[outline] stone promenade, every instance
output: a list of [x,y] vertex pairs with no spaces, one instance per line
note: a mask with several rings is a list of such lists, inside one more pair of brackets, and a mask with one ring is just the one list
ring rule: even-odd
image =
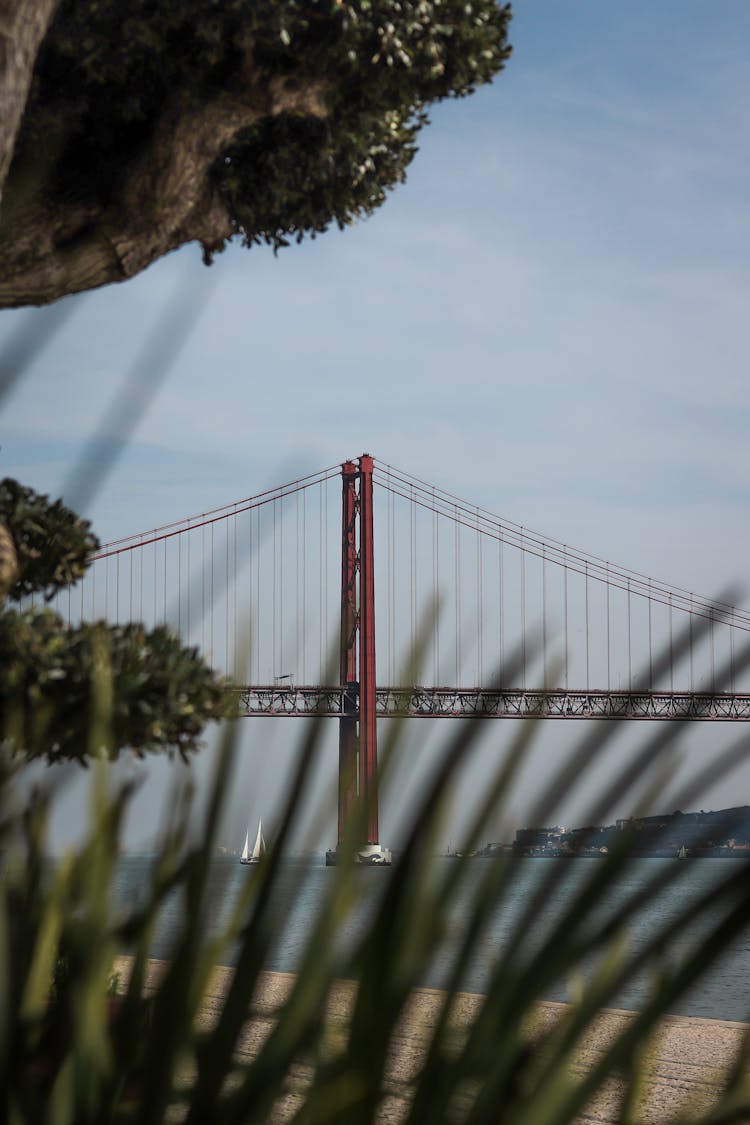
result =
[[[736,1057],[749,1026],[733,1022],[672,1016],[665,1019],[648,1057],[648,1073],[639,1120],[646,1125],[663,1125],[681,1109],[696,1112],[709,1109],[722,1087],[727,1069]],[[409,1100],[410,1085],[419,1069],[425,1043],[441,1002],[441,994],[433,989],[416,989],[411,1004],[397,1032],[387,1076],[387,1094],[382,1107],[382,1125],[399,1125]],[[294,983],[293,974],[268,972],[262,975],[240,1046],[240,1056],[249,1059],[259,1049]],[[582,1046],[574,1069],[582,1074],[597,1060],[608,1040],[624,1028],[632,1013],[611,1009],[601,1012]],[[596,1097],[579,1122],[606,1125],[617,1120],[618,1090],[614,1081]],[[207,992],[201,1023],[208,1028],[218,1013],[232,969],[216,968]],[[353,984],[342,981],[330,995],[329,1026],[335,1038],[337,1026],[343,1030],[354,993]],[[453,1033],[459,1038],[472,1023],[483,997],[464,993],[457,998],[453,1019]],[[291,1076],[291,1090],[284,1104],[279,1106],[278,1123],[285,1121],[298,1106],[305,1083],[304,1065],[297,1075]],[[540,1004],[536,1017],[542,1026],[558,1018],[565,1009],[564,1004]],[[150,983],[154,984],[164,966],[158,962],[150,963]],[[116,968],[126,977],[129,960],[123,957]]]

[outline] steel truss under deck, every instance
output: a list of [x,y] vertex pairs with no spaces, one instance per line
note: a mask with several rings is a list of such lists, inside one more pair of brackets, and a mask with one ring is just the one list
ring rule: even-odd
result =
[[[646,691],[554,690],[548,691],[438,688],[420,687],[405,688],[377,687],[375,692],[377,717],[475,718],[616,719],[722,721],[750,721],[750,694],[702,692],[698,693]],[[356,687],[273,686],[239,688],[242,713],[248,716],[306,716],[339,717],[357,707]]]

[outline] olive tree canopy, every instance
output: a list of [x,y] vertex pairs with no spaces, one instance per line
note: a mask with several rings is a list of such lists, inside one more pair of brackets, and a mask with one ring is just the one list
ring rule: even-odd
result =
[[507,35],[511,7],[486,0],[130,0],[5,0],[0,9],[0,307],[47,303],[65,295],[130,277],[183,243],[198,241],[207,262],[234,236],[279,247],[371,213],[404,176],[431,103],[467,94],[501,70],[510,52]]
[[110,625],[103,621],[69,624],[51,609],[33,605],[22,608],[20,603],[34,593],[47,600],[84,574],[99,543],[87,523],[64,505],[6,478],[0,482],[0,742],[14,753],[51,762],[71,759],[84,764],[102,753],[114,758],[126,747],[141,755],[149,751],[178,751],[183,757],[198,749],[207,722],[236,714],[235,699],[225,683],[207,666],[195,648],[186,648],[165,626],[149,631],[139,624]]

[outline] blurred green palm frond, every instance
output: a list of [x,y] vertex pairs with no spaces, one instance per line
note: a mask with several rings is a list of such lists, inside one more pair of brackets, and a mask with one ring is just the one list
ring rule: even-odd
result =
[[[272,849],[242,884],[228,918],[216,927],[211,867],[233,777],[235,728],[228,727],[196,833],[190,799],[177,800],[143,894],[124,914],[111,900],[123,823],[132,792],[113,788],[104,761],[93,770],[90,831],[84,844],[54,865],[44,854],[53,795],[39,786],[23,802],[24,770],[3,760],[0,830],[4,864],[0,892],[0,1119],[12,1123],[188,1122],[358,1125],[370,1122],[560,1125],[585,1120],[726,1123],[750,1120],[750,1083],[745,1046],[708,1091],[705,1105],[675,1103],[666,1117],[649,1110],[650,1046],[662,1032],[665,1015],[750,926],[750,878],[744,863],[732,863],[707,893],[686,895],[678,910],[651,929],[645,947],[629,944],[629,922],[686,877],[690,864],[656,864],[647,881],[627,883],[632,857],[629,836],[592,863],[547,860],[503,950],[489,954],[492,918],[507,907],[521,861],[510,857],[481,861],[467,857],[502,814],[509,822],[517,776],[537,727],[524,722],[499,757],[464,842],[465,856],[447,864],[435,860],[452,793],[477,744],[477,723],[458,723],[405,830],[403,849],[367,907],[369,923],[348,943],[340,936],[373,886],[353,864],[328,870],[323,904],[311,920],[295,975],[282,977],[264,972],[310,869],[283,864],[322,743],[320,721],[308,727]],[[657,793],[680,727],[664,724],[626,760],[612,766],[613,778],[590,809],[598,820],[622,801]],[[582,782],[588,762],[609,752],[618,724],[597,726],[548,784],[538,809],[548,809]],[[161,910],[176,895],[183,907],[166,961],[150,961]],[[651,975],[650,990],[638,1013],[607,1017],[625,986],[646,969]],[[381,782],[386,787],[404,745],[397,732],[383,756]],[[682,931],[698,920],[704,939],[677,956],[673,948]],[[740,742],[710,763],[710,777],[733,768],[743,751]],[[484,960],[486,985],[481,995],[465,994],[470,966]],[[422,990],[426,969],[442,957],[444,990]],[[567,1005],[544,1004],[552,989],[576,981]],[[624,890],[613,910],[600,910],[604,890],[619,882]],[[551,919],[544,912],[553,891],[565,885],[564,906]],[[709,768],[680,793],[687,801],[705,786]],[[297,891],[280,899],[277,887],[292,878]],[[360,824],[353,823],[350,843],[360,839]],[[216,965],[234,965],[216,977]]]

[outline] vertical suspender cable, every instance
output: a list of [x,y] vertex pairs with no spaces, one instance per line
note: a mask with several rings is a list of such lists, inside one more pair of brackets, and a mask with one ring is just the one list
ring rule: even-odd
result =
[[417,506],[414,500],[414,488],[412,488],[412,510],[410,514],[412,526],[412,576],[410,576],[410,601],[412,601],[412,639],[409,646],[409,662],[413,669],[413,675],[417,675],[414,666],[417,649]]
[[563,545],[563,556],[564,560],[563,569],[563,581],[564,589],[563,593],[564,601],[564,687],[567,692],[569,685],[568,669],[569,665],[568,609],[568,577],[567,554],[567,548]]
[[129,621],[133,621],[133,553],[131,550],[128,557],[129,569],[129,598],[128,607]]
[[233,677],[237,682],[240,676],[239,659],[239,644],[238,595],[238,541],[239,521],[235,504],[235,512],[233,520],[233,636],[234,642],[232,668]]
[[586,690],[590,691],[590,652],[589,629],[589,582],[588,561],[584,563],[585,574],[585,633],[586,655]]
[[628,691],[632,692],[633,688],[632,675],[632,630],[631,607],[631,588],[630,577],[627,580],[627,647],[628,669]]
[[249,597],[248,612],[250,633],[248,650],[247,673],[250,683],[261,683],[259,656],[260,619],[260,611],[256,594],[258,577],[259,557],[259,516],[260,508],[256,506],[248,512],[248,593]]
[[182,621],[181,589],[182,583],[182,532],[177,536],[178,550],[178,584],[177,607],[177,630],[179,635],[181,635]]
[[143,605],[144,583],[144,558],[145,552],[142,543],[138,550],[139,558],[139,620],[143,622]]
[[[482,612],[483,592],[483,570],[482,561],[483,538],[479,526],[477,526],[477,686],[481,688],[483,681],[483,616]],[[477,524],[479,524],[479,509],[477,509]]]
[[673,613],[672,594],[670,591],[669,596],[669,607],[668,611],[669,617],[669,658],[670,680],[670,692],[674,693],[674,663],[673,640]]
[[733,620],[729,619],[729,624],[730,664],[730,690],[733,695],[735,691],[735,635],[734,631]]
[[693,595],[690,593],[689,628],[689,687],[691,694],[694,690],[694,659],[693,636]]
[[285,650],[284,610],[285,600],[285,574],[284,561],[285,531],[284,498],[282,495],[279,500],[279,675],[286,675]]
[[406,509],[401,505],[401,511],[405,515],[397,515],[396,497],[394,495],[390,508],[391,530],[390,538],[391,544],[391,581],[390,586],[393,597],[390,607],[391,620],[390,628],[391,666],[393,676],[398,676],[398,650],[401,649],[401,665],[406,657],[406,632],[399,638],[397,632],[397,621],[403,621],[403,616],[399,616],[397,609],[397,604],[399,593],[396,582],[396,576],[398,572],[398,565],[396,554],[400,537],[397,533],[397,523],[406,516]]
[[119,613],[120,595],[119,591],[120,587],[120,554],[118,553],[116,557],[116,578],[115,601],[115,620],[116,624],[119,624]]
[[435,639],[436,661],[436,684],[440,682],[441,660],[441,629],[442,603],[440,557],[440,533],[441,521],[436,512],[436,528],[435,532],[436,540],[436,557],[435,568],[436,590],[435,613]]
[[211,532],[210,541],[211,545],[210,566],[210,598],[209,603],[210,625],[210,660],[212,664],[215,658],[214,653],[214,569],[215,562],[214,541],[214,529],[215,525],[211,522]]
[[432,602],[432,637],[433,659],[433,683],[435,687],[439,684],[439,548],[439,532],[438,517],[435,507],[435,490],[433,486],[432,495],[432,563],[433,579]]
[[163,621],[166,626],[167,622],[167,541],[165,537],[163,544],[163,554],[164,558],[163,575]]
[[715,677],[715,609],[713,605],[710,607],[709,628],[710,650],[710,689],[712,693],[715,692],[715,686],[716,682]]
[[520,559],[521,566],[520,579],[521,624],[521,652],[522,674],[522,690],[526,691],[526,553],[524,545],[524,530],[522,526],[519,533],[521,554]]
[[458,508],[456,504],[454,519],[455,580],[455,654],[456,676],[456,687],[461,686],[460,632],[461,622],[461,580],[460,549],[460,525],[458,515]]
[[547,596],[546,557],[546,546],[543,542],[542,547],[542,624],[543,656],[543,689],[548,691],[548,672],[547,649]]
[[319,682],[323,682],[325,666],[325,647],[327,636],[327,622],[323,613],[324,599],[324,584],[323,577],[325,569],[324,562],[323,508],[323,483],[321,482],[318,488],[318,576],[319,593],[318,602],[319,626]]
[[200,569],[201,591],[201,651],[205,653],[205,631],[206,623],[205,588],[206,549],[205,536],[205,522],[201,527],[201,550]]
[[307,623],[306,588],[306,556],[307,534],[307,506],[306,502],[307,490],[303,490],[302,496],[301,557],[301,634],[298,627],[298,643],[302,642],[302,677],[303,683],[307,683],[306,673]]
[[410,506],[410,637],[409,660],[412,670],[416,654],[416,619],[417,611],[416,606],[417,594],[416,585],[417,579],[416,542],[416,524],[417,510],[414,495],[413,485],[411,489]]
[[[391,589],[392,595],[389,608],[390,616],[389,641],[390,649],[389,658],[393,683],[398,679],[397,656],[397,641],[396,624],[399,619],[397,612],[396,602],[399,595],[396,586],[396,575],[397,571],[396,556],[396,545],[397,541],[396,528],[396,506],[395,497],[391,495],[390,517],[391,521],[391,553],[390,557],[391,577]],[[401,645],[405,649],[405,636],[401,641]]]
[[272,569],[272,662],[271,676],[274,681],[278,671],[276,642],[277,638],[277,617],[278,613],[277,602],[277,509],[278,501],[276,497],[272,504],[273,532]]
[[505,682],[505,655],[504,622],[505,618],[504,609],[504,541],[501,534],[498,541],[498,568],[499,572],[498,581],[499,637],[499,680],[502,687],[508,686]]
[[[315,681],[308,680],[308,669],[310,661],[308,657],[308,652],[313,655],[309,648],[310,642],[314,640],[314,633],[311,637],[308,619],[308,595],[312,591],[308,591],[307,568],[308,524],[308,507],[307,500],[308,490],[304,490],[303,499],[303,525],[302,558],[302,632],[303,654],[303,677],[306,683]],[[312,578],[313,564],[311,559],[311,582]],[[311,500],[311,507],[314,499],[310,492]],[[323,683],[318,678],[317,683]]]
[[652,592],[652,581],[650,577],[648,580],[648,637],[649,659],[649,690],[653,690],[653,661],[652,638],[652,609],[653,605]]
[[324,596],[325,616],[326,627],[328,630],[329,624],[329,617],[328,613],[329,603],[329,588],[328,575],[329,559],[328,555],[329,539],[328,535],[329,519],[329,488],[325,488],[325,535],[324,539],[325,545],[325,584],[324,588],[325,592]]
[[230,639],[230,534],[231,534],[229,521],[225,521],[225,577],[224,581],[225,587],[225,617],[224,672],[228,675],[233,671],[229,661]]
[[289,661],[287,654],[287,642],[286,629],[284,629],[284,607],[287,603],[287,589],[289,582],[287,574],[286,559],[287,553],[284,543],[288,538],[284,531],[284,523],[288,517],[283,515],[284,498],[282,495],[279,500],[279,661],[280,659],[279,671],[281,675],[288,675],[287,668]]
[[245,552],[244,535],[241,540],[242,567],[244,572],[246,567],[247,579],[246,602],[247,608],[243,616],[243,636],[245,641],[243,673],[249,683],[256,683],[260,681],[252,676],[254,647],[258,628],[257,615],[255,611],[253,595],[253,585],[255,564],[253,523],[255,518],[255,508],[250,508],[247,513],[247,547]]
[[[295,649],[294,653],[295,669],[300,669],[301,682],[305,684],[304,665],[303,616],[302,612],[303,604],[302,582],[303,572],[303,566],[302,509],[300,501],[300,493],[298,492],[295,498],[295,524],[296,532],[294,548],[295,553],[296,591],[295,601],[297,609],[295,616]],[[302,504],[304,504],[305,491],[302,491]]]
[[320,622],[319,652],[320,668],[319,676],[323,676],[326,669],[325,658],[325,639],[327,635],[328,624],[325,613],[325,546],[323,513],[324,509],[323,498],[323,480],[318,487],[318,618]]
[[261,680],[261,609],[260,592],[261,574],[261,509],[259,505],[255,511],[255,523],[256,527],[255,542],[255,576],[254,611],[253,617],[255,633],[255,681]]
[[386,508],[386,534],[385,538],[386,564],[386,631],[385,642],[386,668],[385,672],[388,684],[394,684],[391,659],[391,608],[393,596],[391,559],[393,547],[392,542],[392,531],[391,524],[392,518],[393,496],[390,490],[390,469],[386,469],[386,474],[388,478]]
[[607,655],[607,690],[611,692],[611,603],[611,593],[609,581],[609,564],[607,563],[605,567],[605,584],[606,606]]
[[192,536],[189,528],[187,534],[187,585],[186,608],[186,628],[187,634],[186,639],[188,646],[191,644],[191,593],[192,583],[191,560],[191,540]]

